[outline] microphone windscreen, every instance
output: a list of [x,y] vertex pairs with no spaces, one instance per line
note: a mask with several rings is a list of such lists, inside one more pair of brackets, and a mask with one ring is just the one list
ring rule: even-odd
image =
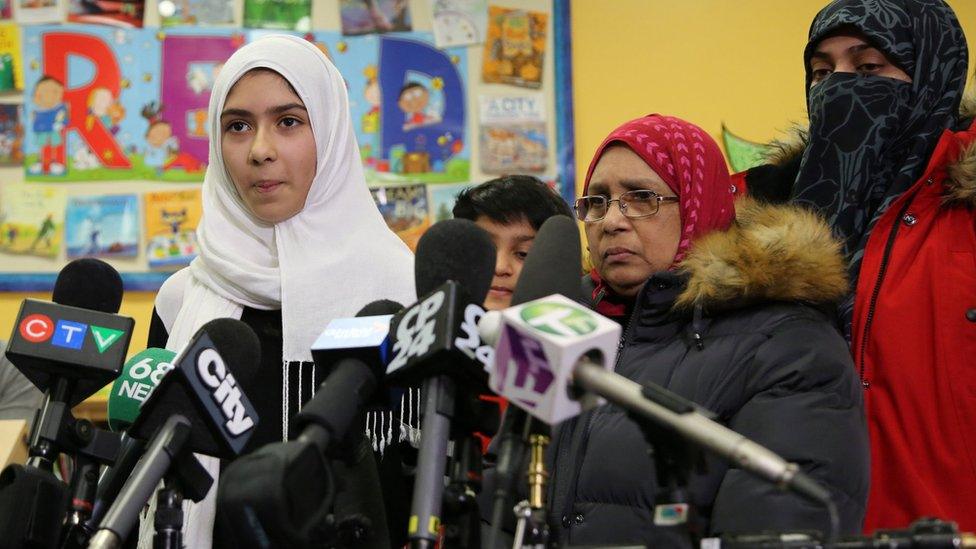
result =
[[356,317],[378,316],[387,315],[394,315],[401,311],[404,307],[400,303],[387,299],[383,299],[374,301],[364,306],[356,315]]
[[239,383],[248,385],[257,373],[261,354],[260,342],[256,334],[248,325],[237,319],[225,318],[218,318],[207,322],[198,331],[193,339],[199,336],[201,332],[206,332],[226,364],[232,369],[232,373]]
[[60,271],[55,283],[52,299],[55,303],[91,310],[114,314],[118,312],[122,301],[123,289],[122,279],[116,269],[105,262],[95,258],[84,258],[71,261]]
[[558,293],[570,299],[576,300],[581,292],[581,245],[577,223],[568,217],[560,215],[551,217],[542,224],[535,238],[530,252],[525,261],[514,290],[511,305],[513,306]]
[[455,281],[465,290],[472,301],[479,304],[483,302],[489,290],[494,273],[496,258],[495,247],[488,233],[469,220],[461,219],[448,219],[435,224],[423,234],[418,243],[415,260],[415,275],[417,296],[424,296],[450,280]]

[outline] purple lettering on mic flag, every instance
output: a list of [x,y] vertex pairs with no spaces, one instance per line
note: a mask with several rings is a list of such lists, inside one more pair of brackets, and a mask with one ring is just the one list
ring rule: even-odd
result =
[[507,398],[518,401],[528,407],[535,408],[543,399],[554,380],[554,375],[550,368],[541,343],[534,339],[522,336],[518,331],[509,326],[505,326],[505,337],[508,341],[509,345],[500,345],[496,352],[496,366],[499,370],[498,382],[493,389],[498,393],[504,393]]

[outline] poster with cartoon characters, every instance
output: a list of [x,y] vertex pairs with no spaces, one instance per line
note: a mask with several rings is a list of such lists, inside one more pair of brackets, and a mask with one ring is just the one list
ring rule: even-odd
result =
[[129,28],[142,28],[143,22],[145,0],[113,0],[109,1],[101,0],[69,0],[68,9],[68,22],[108,25]]
[[65,243],[68,258],[87,257],[134,257],[138,255],[139,239],[139,214],[138,197],[134,194],[123,195],[73,196],[69,198],[65,215]]
[[145,219],[147,246],[146,253],[150,268],[170,267],[177,268],[187,265],[196,256],[198,249],[195,230],[202,214],[201,193],[199,189],[188,189],[179,191],[151,192],[145,195]]
[[245,41],[243,35],[229,30],[184,30],[165,33],[154,29],[117,29],[92,25],[31,27],[25,32],[26,124],[25,166],[28,180],[71,181],[143,179],[170,181],[200,181],[204,175],[208,150],[206,126],[206,109],[214,77],[225,59]]
[[0,189],[0,253],[10,254],[31,255],[49,258],[56,258],[62,245],[64,216],[67,194],[65,189],[27,184],[5,184]]

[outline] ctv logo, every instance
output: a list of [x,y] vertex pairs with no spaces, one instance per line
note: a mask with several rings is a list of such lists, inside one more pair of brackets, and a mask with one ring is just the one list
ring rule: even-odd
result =
[[24,340],[33,343],[41,343],[50,339],[53,346],[79,350],[83,347],[86,333],[90,330],[99,353],[103,353],[122,337],[124,331],[67,320],[59,320],[55,323],[49,316],[37,313],[26,316],[19,325],[19,333]]
[[546,333],[568,337],[585,335],[597,330],[597,324],[590,314],[583,309],[559,303],[541,303],[527,306],[520,311],[521,318],[532,327]]

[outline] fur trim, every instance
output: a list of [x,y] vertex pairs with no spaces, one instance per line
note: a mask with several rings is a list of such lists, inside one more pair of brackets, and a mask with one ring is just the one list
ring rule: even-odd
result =
[[763,204],[747,197],[736,201],[737,218],[729,230],[712,233],[695,242],[680,267],[690,275],[687,287],[677,300],[676,309],[700,305],[707,310],[726,309],[760,301],[799,301],[815,304],[835,302],[848,292],[846,266],[841,254],[841,244],[833,237],[827,224],[817,215],[801,207]]
[[976,117],[976,93],[968,94],[963,97],[960,107],[960,115],[962,119],[966,119]]
[[976,139],[967,146],[963,148],[957,161],[948,165],[947,170],[946,190],[944,200],[944,205],[961,205],[976,206]]
[[795,160],[802,155],[809,141],[809,131],[807,127],[795,123],[791,128],[786,131],[786,136],[775,139],[769,143],[765,158],[768,163],[777,166],[784,166]]

